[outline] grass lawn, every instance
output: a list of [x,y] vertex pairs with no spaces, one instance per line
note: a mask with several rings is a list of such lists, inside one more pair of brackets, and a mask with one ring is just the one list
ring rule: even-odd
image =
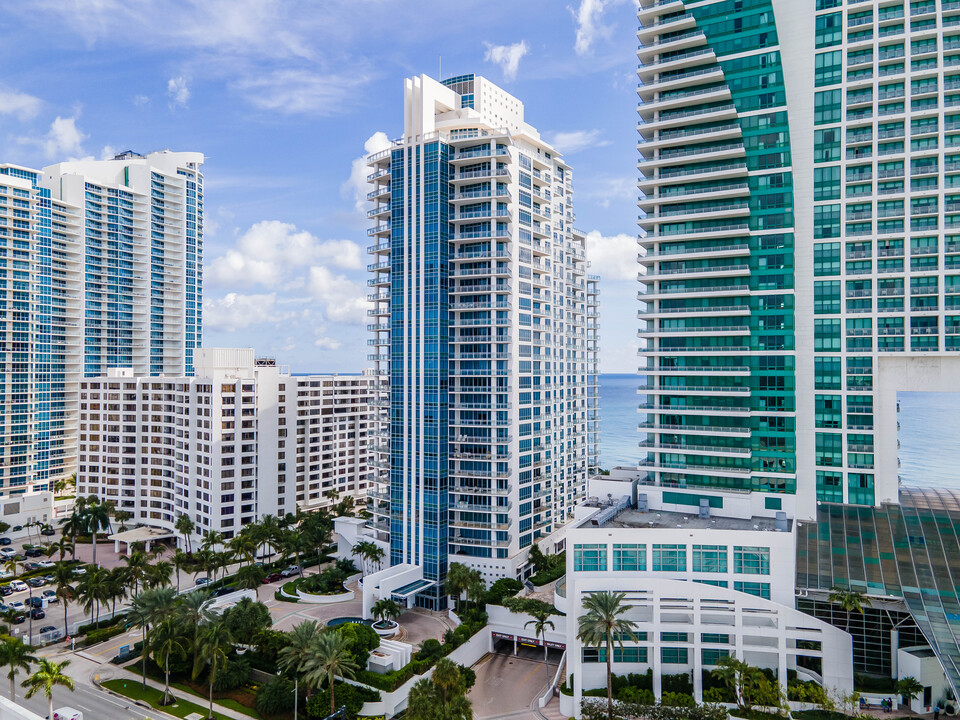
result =
[[[230,698],[223,698],[219,699],[215,698],[213,703],[258,719],[261,717],[254,709],[247,707],[240,703]],[[206,701],[206,696],[202,695],[192,688],[182,683],[171,683],[171,687],[181,693],[186,693],[192,695]]]
[[[175,704],[161,707],[160,703],[163,694],[162,690],[158,690],[148,687],[144,690],[139,682],[132,679],[128,680],[116,679],[103,682],[103,686],[115,692],[135,700],[142,700],[148,703],[154,708],[178,717],[183,718],[193,713],[197,713],[206,719],[208,711],[208,704],[199,705],[178,698]],[[233,719],[215,712],[214,715],[217,720],[231,720]]]

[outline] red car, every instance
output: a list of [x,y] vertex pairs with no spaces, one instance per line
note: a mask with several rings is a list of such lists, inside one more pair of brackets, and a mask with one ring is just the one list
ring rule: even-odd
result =
[[262,583],[266,584],[278,581],[283,579],[281,573],[273,572],[264,577]]

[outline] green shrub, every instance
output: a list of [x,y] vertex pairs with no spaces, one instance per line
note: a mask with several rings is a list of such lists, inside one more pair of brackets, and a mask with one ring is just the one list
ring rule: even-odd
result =
[[464,680],[465,687],[468,691],[476,684],[476,673],[469,667],[461,665],[457,665],[458,669],[463,680]]
[[292,710],[294,703],[294,684],[286,678],[276,677],[258,688],[256,702],[256,710],[262,715],[275,715]]
[[[347,718],[351,720],[357,717],[365,702],[375,702],[381,700],[381,696],[379,692],[341,682],[337,682],[335,686],[334,700],[337,708],[345,705]],[[315,692],[307,703],[307,714],[311,717],[325,718],[329,714],[330,706],[330,691],[328,687],[321,691]]]
[[357,666],[362,668],[366,666],[371,651],[377,648],[380,643],[380,638],[372,628],[362,623],[347,623],[340,626],[337,631],[341,636],[349,640],[351,644],[351,649],[354,654]]
[[685,673],[680,673],[669,675],[663,675],[661,685],[662,693],[678,693],[692,695],[693,691],[693,685],[690,676]]
[[439,641],[433,638],[428,638],[422,642],[419,651],[414,654],[414,660],[431,660],[435,661],[444,655],[443,647]]
[[95,645],[125,632],[124,626],[114,626],[97,630],[95,629],[88,632],[86,636],[85,646]]
[[686,693],[674,692],[663,692],[661,699],[661,704],[666,706],[677,707],[685,707],[687,708],[696,707],[696,703],[692,695]]
[[497,605],[501,605],[504,599],[513,596],[523,588],[523,584],[519,581],[513,578],[502,578],[494,582],[488,591],[484,600],[485,604]]
[[728,688],[722,687],[711,687],[703,690],[703,698],[704,702],[713,703],[734,703],[735,699],[732,692]]
[[[640,705],[629,703],[620,703],[615,709],[614,717],[629,720],[639,719],[650,720],[727,720],[727,711],[723,706],[710,704],[687,707],[661,705]],[[607,720],[607,707],[606,700],[596,700],[584,701],[582,705],[582,715],[585,720]]]
[[617,700],[633,703],[640,705],[655,705],[655,697],[652,690],[632,686],[628,686],[624,688],[615,696]]
[[229,691],[235,689],[248,680],[250,673],[250,662],[244,657],[228,657],[227,663],[224,669],[218,672],[214,680],[213,687],[214,691],[220,693]]

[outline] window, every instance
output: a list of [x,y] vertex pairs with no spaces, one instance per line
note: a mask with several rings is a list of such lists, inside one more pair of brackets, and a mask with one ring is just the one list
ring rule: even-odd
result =
[[814,286],[814,305],[816,314],[820,314],[839,313],[841,309],[840,284],[839,280],[832,281],[815,281]]
[[633,663],[647,663],[647,647],[631,646],[623,647],[615,646],[613,658],[614,662]]
[[727,573],[727,546],[715,545],[693,545],[693,572],[706,572]]
[[817,490],[817,501],[830,502],[843,503],[842,474],[836,472],[824,471],[818,470],[816,474]]
[[814,201],[829,200],[836,200],[840,198],[841,176],[841,170],[840,166],[830,166],[826,167],[818,167],[814,169]]
[[840,130],[835,128],[815,130],[814,161],[818,163],[823,162],[839,161],[841,159],[840,146]]
[[613,549],[613,570],[626,572],[645,571],[646,569],[645,544],[614,544]]
[[770,599],[770,587],[769,583],[750,582],[734,582],[734,589],[737,591],[763,598],[764,599]]
[[688,664],[688,649],[680,647],[661,647],[661,662],[664,664]]
[[701,650],[702,656],[702,664],[705,666],[713,666],[718,665],[721,659],[729,656],[730,652],[728,649],[720,648],[704,648]]
[[814,321],[815,337],[814,335],[815,347],[815,351],[828,352],[838,352],[841,348],[841,328],[839,319],[823,319],[817,318]]
[[841,51],[837,50],[824,53],[817,54],[815,58],[815,83],[817,87],[835,84],[842,81],[842,55]]
[[688,633],[678,632],[661,632],[660,635],[661,642],[678,643],[682,642],[683,643],[689,642],[689,637]]
[[653,544],[653,571],[678,572],[686,572],[686,546],[673,544]]
[[832,123],[840,121],[841,117],[842,94],[840,89],[835,89],[815,93],[814,118],[815,125],[819,125]]
[[769,548],[763,547],[741,546],[734,546],[734,572],[737,574],[755,574],[770,575],[770,570],[769,566],[770,558],[770,553]]
[[607,570],[607,545],[603,544],[576,544],[574,547],[574,570],[578,572],[595,572]]
[[705,644],[730,644],[730,638],[728,634],[708,633],[701,633],[701,642]]
[[815,358],[815,388],[826,390],[837,390],[841,389],[842,366],[840,358],[826,357],[828,358]]
[[821,15],[816,17],[816,47],[819,48],[839,45],[842,41],[842,13],[837,12]]

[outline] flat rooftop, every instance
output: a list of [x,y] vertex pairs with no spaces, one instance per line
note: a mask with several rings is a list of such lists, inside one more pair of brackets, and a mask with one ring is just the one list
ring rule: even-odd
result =
[[[670,511],[654,510],[643,512],[632,509],[625,509],[613,519],[603,523],[602,527],[611,528],[677,528],[764,531],[776,532],[776,521],[772,518],[755,517],[749,518],[735,518],[712,515],[707,518],[700,518],[698,513],[683,513]],[[581,527],[591,527],[592,520],[586,520]],[[787,531],[792,529],[792,519],[787,519]]]

